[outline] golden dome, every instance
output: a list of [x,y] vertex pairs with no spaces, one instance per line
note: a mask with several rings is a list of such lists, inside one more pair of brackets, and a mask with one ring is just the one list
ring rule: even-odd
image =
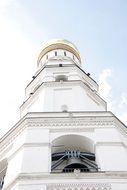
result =
[[56,40],[52,40],[46,43],[43,47],[43,49],[40,53],[38,57],[37,63],[39,66],[39,63],[43,56],[49,52],[53,50],[60,49],[66,50],[74,54],[81,63],[81,60],[80,55],[77,49],[74,44],[66,40],[62,39],[54,39]]

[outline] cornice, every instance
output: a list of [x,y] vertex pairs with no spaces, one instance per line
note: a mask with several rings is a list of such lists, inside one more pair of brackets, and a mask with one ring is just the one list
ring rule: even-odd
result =
[[98,190],[102,189],[107,190],[111,190],[111,184],[109,183],[69,183],[71,184],[67,183],[69,184],[51,184],[47,185],[47,190],[63,190],[61,189],[70,190]]
[[127,147],[123,142],[119,142],[115,141],[117,142],[98,142],[94,145],[97,147],[98,146],[102,146],[100,147],[105,146],[118,146],[116,147],[121,146],[123,146],[127,148]]
[[79,175],[77,175],[77,174],[73,172],[74,173],[49,173],[51,172],[47,173],[28,173],[30,174],[25,173],[21,173],[18,177],[20,179],[35,179],[33,180],[40,179],[48,179],[45,181],[60,179],[58,180],[67,179],[77,179],[79,177],[81,179],[112,179],[110,180],[115,179],[127,179],[127,171],[101,171],[99,172],[93,172],[79,173]]
[[27,126],[27,120],[25,118],[21,118],[23,119],[19,120],[19,122],[6,133],[0,140],[0,154],[1,156],[4,152],[5,151],[9,148],[10,148],[15,139],[22,133]]
[[[4,187],[4,190],[8,190],[15,185],[16,185],[17,182],[21,184],[23,184],[27,182],[27,184],[31,184],[31,181],[36,181],[36,184],[45,184],[48,190],[53,189],[68,189],[70,188],[83,190],[88,190],[87,188],[90,188],[89,190],[93,190],[91,188],[95,188],[94,190],[101,190],[97,188],[99,188],[100,187],[105,189],[106,190],[111,190],[111,184],[114,183],[121,183],[121,179],[123,183],[126,183],[127,181],[127,172],[117,171],[111,171],[113,172],[108,171],[106,172],[101,172],[89,173],[91,172],[85,173],[79,173],[79,175],[78,175],[74,173],[61,173],[57,174],[47,173],[22,173],[16,176],[14,180],[10,182],[11,183]],[[58,182],[59,179],[59,184]],[[106,178],[106,182],[105,180]],[[65,181],[66,179],[66,183]],[[73,180],[73,184],[72,182]]]
[[74,128],[80,128],[80,129],[84,128],[88,128],[88,127],[92,128],[101,127],[106,127],[104,126],[109,127],[107,126],[112,127],[113,127],[114,123],[115,122],[111,120],[103,117],[104,118],[97,118],[93,120],[92,120],[89,118],[59,118],[37,119],[39,118],[35,119],[35,118],[33,119],[31,118],[28,123],[28,126],[31,127],[44,127],[50,129],[55,128],[53,129],[60,128],[58,129],[69,127],[71,130],[72,126],[74,130]]
[[51,133],[52,132],[58,132],[62,131],[71,132],[77,132],[92,131],[97,128],[112,128],[117,127],[123,135],[127,137],[127,128],[110,112],[69,112],[67,113],[58,112],[54,113],[29,113],[16,124],[7,134],[0,139],[0,153],[2,154],[4,150],[8,150],[7,149],[22,132],[23,132],[25,128],[35,128],[42,127],[45,129],[49,129]]

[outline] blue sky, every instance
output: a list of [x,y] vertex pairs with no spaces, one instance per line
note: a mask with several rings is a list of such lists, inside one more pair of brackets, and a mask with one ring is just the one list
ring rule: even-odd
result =
[[1,105],[1,117],[2,115],[1,123],[2,127],[0,133],[2,134],[15,124],[19,118],[19,107],[22,103],[24,98],[24,89],[36,71],[36,63],[37,57],[44,43],[48,40],[56,38],[64,38],[74,43],[77,47],[81,55],[82,61],[82,66],[85,71],[91,73],[91,77],[97,81],[100,85],[100,95],[109,102],[108,109],[114,112],[123,122],[127,123],[127,73],[126,75],[127,66],[127,1],[125,0],[52,0],[0,0],[0,59],[1,73],[0,77],[1,93],[0,103]]

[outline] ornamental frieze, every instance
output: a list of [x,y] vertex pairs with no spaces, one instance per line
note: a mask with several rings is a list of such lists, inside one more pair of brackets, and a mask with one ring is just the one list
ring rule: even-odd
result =
[[51,184],[47,185],[47,190],[111,190],[111,186],[110,184],[96,183],[85,183],[81,184]]
[[102,126],[106,127],[104,126],[109,127],[107,126],[112,127],[114,126],[114,122],[112,121],[106,121],[102,120],[104,121],[97,120],[99,121],[87,120],[77,120],[71,119],[67,120],[60,118],[61,119],[43,120],[39,120],[41,121],[34,119],[33,119],[28,122],[28,126],[31,127],[45,127],[49,128],[52,127],[50,128],[55,127],[85,127],[90,126],[95,128],[96,127],[104,127]]

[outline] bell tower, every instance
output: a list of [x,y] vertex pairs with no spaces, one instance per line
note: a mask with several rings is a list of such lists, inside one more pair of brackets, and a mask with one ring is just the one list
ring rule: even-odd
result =
[[32,81],[25,87],[25,98],[20,108],[21,119],[17,123],[6,135],[1,138],[0,145],[0,189],[7,190],[94,190],[127,190],[127,127],[112,113],[107,110],[107,103],[99,96],[98,89],[98,84],[90,76],[90,74],[82,70],[82,64],[80,55],[74,44],[66,40],[57,39],[59,40],[53,40],[44,45],[39,55],[37,62],[37,71],[33,77]]
[[98,94],[98,86],[96,82],[86,73],[81,69],[81,60],[80,55],[76,47],[71,43],[65,40],[52,40],[45,45],[38,58],[37,65],[37,71],[33,77],[33,79],[27,86],[25,90],[25,99],[20,109],[22,117],[29,112],[53,112],[74,111],[106,111],[106,103]]

